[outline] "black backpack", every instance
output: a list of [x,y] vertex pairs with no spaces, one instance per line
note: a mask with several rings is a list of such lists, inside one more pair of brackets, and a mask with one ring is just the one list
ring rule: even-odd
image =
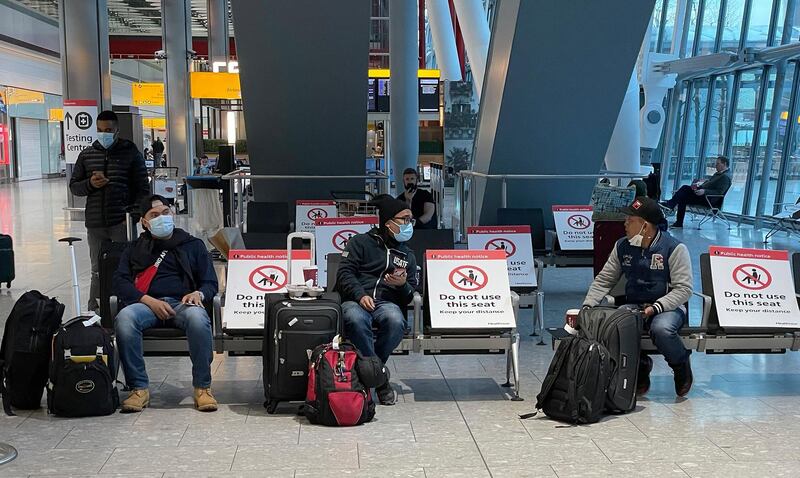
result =
[[[550,418],[575,424],[584,424],[597,422],[602,416],[605,406],[607,386],[611,371],[608,350],[600,343],[579,331],[579,336],[570,336],[559,341],[559,344],[537,399],[536,410],[542,410]],[[534,414],[522,415],[521,418],[531,418]]]
[[51,358],[47,400],[49,413],[65,417],[101,416],[114,413],[119,404],[119,398],[114,375],[116,357],[112,338],[99,324],[99,315],[94,318],[77,317],[64,324],[53,337],[53,354]]
[[4,410],[7,415],[13,415],[12,406],[19,409],[39,409],[48,376],[48,366],[52,336],[61,323],[65,307],[55,299],[48,298],[36,290],[24,293],[16,302],[6,322],[0,349],[0,390]]

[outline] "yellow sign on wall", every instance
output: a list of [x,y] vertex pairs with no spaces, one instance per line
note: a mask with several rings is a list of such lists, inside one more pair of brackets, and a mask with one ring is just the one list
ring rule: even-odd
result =
[[163,106],[165,103],[165,91],[163,83],[132,83],[132,104],[135,106]]
[[146,129],[166,129],[166,118],[142,118],[143,127]]
[[[368,78],[390,78],[390,69],[368,69]],[[440,70],[436,69],[418,69],[418,78],[440,78]]]
[[18,104],[28,104],[32,103],[36,104],[40,104],[44,103],[44,93],[20,88],[9,87],[7,90],[7,104],[11,105]]
[[241,99],[241,87],[238,73],[214,72],[190,72],[190,78],[191,86],[190,90],[192,98],[217,99]]
[[50,108],[49,111],[49,121],[52,122],[60,122],[64,120],[64,113],[63,108]]

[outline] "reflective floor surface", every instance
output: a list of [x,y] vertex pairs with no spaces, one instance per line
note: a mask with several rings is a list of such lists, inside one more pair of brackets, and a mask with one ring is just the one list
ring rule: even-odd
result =
[[[82,419],[61,419],[47,416],[44,410],[0,418],[0,440],[18,448],[20,458],[0,468],[2,478],[34,476],[241,477],[563,477],[731,477],[800,476],[800,354],[770,355],[692,355],[696,383],[688,399],[675,399],[670,368],[659,357],[655,361],[652,390],[632,414],[609,417],[593,426],[567,427],[542,417],[519,421],[518,414],[531,411],[552,354],[550,346],[537,346],[530,334],[532,312],[524,309],[519,323],[524,339],[521,353],[523,402],[509,402],[502,387],[506,360],[501,356],[409,356],[392,358],[389,363],[400,402],[394,407],[379,407],[375,421],[360,427],[334,429],[308,425],[292,405],[283,405],[275,416],[267,415],[262,406],[261,360],[257,357],[215,357],[213,388],[222,405],[218,412],[206,415],[191,409],[191,366],[187,357],[147,358],[154,402],[144,413]],[[71,304],[68,247],[55,241],[64,235],[86,236],[82,225],[66,221],[64,180],[52,180],[0,186],[0,231],[14,235],[17,257],[17,280],[0,294],[0,321],[4,321],[14,301],[23,291],[34,288]],[[579,304],[592,277],[589,269],[550,269],[544,273],[546,327],[560,324],[565,309]],[[695,258],[711,244],[760,248],[764,232],[744,226],[730,230],[718,225],[705,225],[702,231],[688,229],[675,233],[687,243]],[[88,291],[88,260],[84,242],[77,245],[83,291]],[[774,248],[799,249],[796,239],[780,234],[775,238]]]

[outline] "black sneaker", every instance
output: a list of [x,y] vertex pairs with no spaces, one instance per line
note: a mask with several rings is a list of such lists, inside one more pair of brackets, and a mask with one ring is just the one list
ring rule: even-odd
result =
[[668,201],[660,201],[659,204],[661,206],[664,208],[671,210],[674,208],[669,205]]
[[673,369],[674,375],[675,391],[678,396],[683,397],[689,393],[693,383],[693,376],[689,358],[682,364],[670,367]]
[[390,406],[395,404],[397,399],[397,394],[391,385],[391,383],[387,381],[385,384],[375,389],[378,397],[379,402],[381,405]]
[[637,385],[636,392],[637,396],[643,396],[649,391],[650,385],[650,376],[653,366],[653,360],[647,355],[641,355],[638,370]]

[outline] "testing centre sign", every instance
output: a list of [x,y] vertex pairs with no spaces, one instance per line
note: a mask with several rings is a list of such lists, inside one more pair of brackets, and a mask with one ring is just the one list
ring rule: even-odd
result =
[[731,248],[713,246],[709,249],[716,309],[720,325],[724,327],[753,327],[800,328],[800,312],[794,290],[788,251],[783,251]]
[[[224,317],[227,329],[263,329],[265,317],[265,295],[273,293],[285,293],[288,280],[287,250],[230,250],[228,257],[228,269]],[[296,250],[292,252],[291,279],[292,284],[303,284],[303,267],[311,265],[310,250]]]
[[502,250],[427,250],[427,280],[432,328],[437,329],[468,328],[512,328],[516,327],[512,303],[506,259],[506,252]]
[[335,218],[337,214],[335,201],[325,200],[298,200],[296,203],[296,211],[295,230],[298,232],[308,232],[312,233],[316,230],[314,222],[318,219]]
[[592,206],[568,205],[554,205],[552,208],[559,244],[562,250],[593,250],[593,229],[592,214],[593,210]]
[[533,287],[537,285],[531,237],[531,227],[526,225],[518,226],[477,226],[468,228],[468,249],[473,250],[500,250],[506,254],[510,286],[515,287]]
[[379,219],[375,216],[358,217],[324,218],[315,220],[316,259],[319,269],[318,283],[322,287],[327,287],[327,258],[329,254],[343,253],[349,240],[357,234],[365,233],[377,226]]
[[85,149],[93,144],[96,139],[96,132],[97,104],[95,100],[64,100],[63,104],[64,118],[64,146],[65,160],[67,164],[75,164],[80,153]]

